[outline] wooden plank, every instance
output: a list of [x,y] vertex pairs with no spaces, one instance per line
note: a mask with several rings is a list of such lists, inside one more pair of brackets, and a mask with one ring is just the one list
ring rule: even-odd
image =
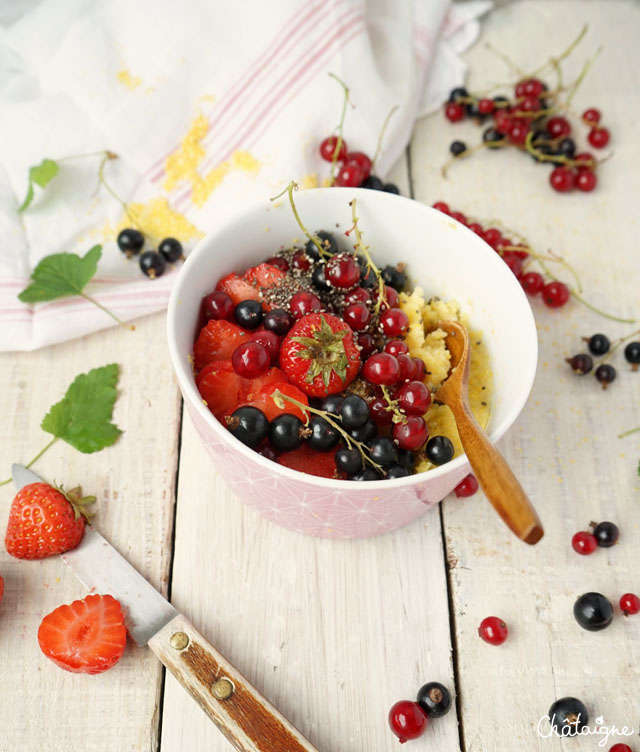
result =
[[[535,726],[556,698],[571,694],[584,700],[593,720],[601,714],[604,724],[638,728],[637,709],[640,621],[622,618],[616,607],[620,594],[640,588],[637,571],[640,530],[637,522],[639,438],[616,439],[622,430],[640,425],[639,374],[633,374],[619,352],[611,359],[618,369],[618,380],[604,393],[591,374],[581,378],[571,374],[563,358],[585,349],[579,338],[602,330],[613,339],[635,328],[606,320],[575,303],[560,311],[549,311],[536,301],[534,308],[540,334],[540,365],[531,398],[518,422],[499,445],[530,494],[546,526],[546,537],[533,549],[511,537],[480,493],[471,500],[448,499],[443,506],[447,545],[451,565],[464,737],[467,752],[548,752],[565,748],[560,741],[538,737]],[[591,194],[558,195],[546,183],[549,169],[516,152],[482,152],[453,167],[446,182],[439,174],[451,140],[459,138],[471,145],[479,140],[481,130],[469,122],[451,127],[439,113],[419,124],[412,143],[412,166],[416,197],[427,204],[442,198],[459,210],[480,218],[496,218],[523,232],[541,253],[550,248],[565,256],[579,272],[587,298],[602,308],[637,317],[640,260],[634,239],[638,229],[637,198],[640,193],[637,144],[638,101],[627,94],[638,89],[638,66],[632,64],[639,24],[636,4],[625,2],[521,2],[504,7],[489,16],[479,42],[468,55],[470,91],[486,87],[488,83],[510,80],[504,64],[483,46],[487,40],[530,70],[567,47],[584,22],[589,22],[589,33],[566,66],[569,81],[600,44],[604,50],[573,101],[577,114],[590,105],[602,108],[603,122],[611,128],[613,157],[598,170],[600,186]],[[581,593],[594,590],[607,595],[616,605],[614,624],[602,633],[583,632],[572,616],[573,603]],[[593,520],[615,520],[622,529],[621,544],[583,559],[571,550],[570,537]],[[475,633],[482,618],[493,613],[504,618],[512,628],[509,640],[499,649],[483,644]],[[596,749],[599,738],[587,737],[570,742],[576,752]],[[576,125],[579,148],[586,146],[586,128]],[[603,749],[624,741],[635,749],[633,740],[613,736]]]
[[[172,600],[230,661],[322,752],[365,752],[397,749],[398,742],[386,726],[389,707],[399,699],[413,699],[422,683],[435,679],[453,688],[446,584],[439,513],[434,509],[411,526],[378,538],[356,541],[330,541],[304,537],[266,522],[235,498],[215,471],[188,418],[184,422],[180,463]],[[230,750],[226,740],[171,676],[166,677],[161,740],[161,750],[191,749]],[[427,731],[434,748],[452,751],[459,748],[455,711]],[[392,176],[405,195],[409,194],[404,161]]]
[[[167,591],[170,556],[180,408],[179,396],[164,341],[165,315],[159,314],[139,320],[135,333],[117,327],[88,337],[33,352],[2,354],[0,408],[5,420],[1,438],[2,476],[6,477],[12,461],[28,461],[50,437],[38,427],[43,416],[77,374],[113,361],[121,364],[119,395],[113,421],[126,431],[114,446],[94,455],[84,455],[59,441],[33,468],[48,480],[66,484],[81,483],[84,491],[98,495],[96,526],[157,588]],[[7,752],[20,749],[46,749],[52,752],[102,752],[106,749],[151,751],[157,749],[157,703],[161,679],[161,665],[149,650],[129,644],[119,665],[102,676],[75,675],[61,670],[43,656],[37,644],[37,630],[43,616],[58,606],[84,596],[87,592],[58,557],[37,562],[23,562],[11,557],[0,546],[0,572],[5,580],[5,595],[0,607],[0,662],[5,690],[0,707],[0,748]],[[5,522],[14,490],[10,485],[1,489],[2,518]]]

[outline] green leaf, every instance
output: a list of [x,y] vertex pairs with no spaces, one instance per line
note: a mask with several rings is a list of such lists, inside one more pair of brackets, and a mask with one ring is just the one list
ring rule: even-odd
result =
[[30,204],[34,197],[34,193],[33,184],[30,180],[29,183],[27,194],[23,202],[17,211],[21,212],[24,211]]
[[59,172],[59,166],[54,160],[48,159],[43,159],[43,161],[38,165],[30,167],[29,176],[31,182],[35,183],[42,188],[45,188],[49,183]]
[[113,444],[122,432],[111,420],[114,403],[116,399],[119,368],[117,364],[110,364],[77,376],[69,387],[63,399],[52,406],[42,421],[41,428],[68,443],[83,453],[93,453]]
[[22,302],[31,303],[47,301],[66,296],[81,294],[83,289],[96,272],[102,248],[99,244],[89,250],[84,257],[70,253],[60,253],[47,256],[40,261],[32,273],[31,277],[33,282],[17,296]]

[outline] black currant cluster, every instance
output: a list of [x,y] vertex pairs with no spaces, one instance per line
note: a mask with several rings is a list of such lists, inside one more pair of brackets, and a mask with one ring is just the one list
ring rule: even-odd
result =
[[139,254],[139,265],[143,273],[151,279],[155,279],[164,273],[168,264],[174,263],[184,258],[182,244],[176,238],[168,237],[160,242],[157,250],[149,250],[141,253],[145,243],[144,234],[135,228],[124,228],[117,237],[117,244],[121,251],[129,258]]
[[[606,335],[599,333],[582,339],[588,344],[589,353],[580,353],[565,359],[575,374],[584,375],[592,371],[596,365],[594,373],[595,377],[601,384],[603,389],[615,380],[617,373],[616,369],[609,363],[605,362],[606,358],[611,356],[615,350],[626,341],[640,332],[635,332],[627,337],[619,338],[611,342]],[[631,341],[624,347],[624,357],[631,366],[631,371],[637,371],[640,366],[640,341]],[[600,359],[594,362],[593,355]]]

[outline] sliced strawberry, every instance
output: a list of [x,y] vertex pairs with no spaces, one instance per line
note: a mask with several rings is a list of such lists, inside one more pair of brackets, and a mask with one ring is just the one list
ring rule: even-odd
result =
[[269,421],[282,414],[287,413],[295,415],[305,422],[306,418],[305,413],[297,406],[285,400],[283,409],[279,407],[272,398],[272,395],[277,389],[283,394],[293,398],[307,406],[308,404],[308,398],[303,392],[293,385],[287,382],[279,381],[265,386],[258,393],[254,401],[246,404],[254,406],[261,410],[266,416]]
[[248,341],[249,334],[236,324],[223,320],[211,320],[202,328],[194,346],[194,366],[197,373],[210,362],[230,359],[237,346],[243,342]]
[[262,264],[249,268],[242,277],[259,290],[262,288],[270,288],[279,285],[288,276],[285,272],[278,268],[267,263]]
[[235,305],[244,300],[252,299],[253,300],[261,300],[258,288],[253,285],[248,281],[244,279],[236,273],[231,273],[220,280],[216,286],[216,290],[224,292],[230,297]]
[[43,653],[61,668],[72,672],[92,674],[102,673],[115,665],[123,654],[126,643],[126,632],[123,613],[119,602],[110,595],[101,595],[91,594],[83,600],[77,600],[68,605],[62,605],[43,618],[38,631],[38,642]]
[[251,380],[242,378],[238,394],[238,399],[244,403],[257,400],[260,392],[264,387],[281,382],[287,382],[287,378],[283,371],[275,367],[271,367],[266,373],[261,376]]
[[221,421],[224,416],[233,412],[239,404],[239,395],[243,382],[251,383],[247,380],[243,379],[235,373],[230,360],[212,361],[197,374],[196,384],[200,393],[211,412]]
[[336,448],[328,452],[321,452],[314,450],[303,444],[300,448],[292,451],[281,454],[278,458],[279,463],[294,470],[304,473],[327,478],[345,478],[344,474],[339,474],[335,466],[335,456]]

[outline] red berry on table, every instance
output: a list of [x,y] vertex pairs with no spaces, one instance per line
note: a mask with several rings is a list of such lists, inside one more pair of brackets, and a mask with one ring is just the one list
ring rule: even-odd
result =
[[495,129],[498,133],[507,134],[511,126],[512,119],[509,113],[505,109],[501,109],[496,112],[494,119],[494,125]]
[[214,291],[203,298],[202,309],[204,316],[207,321],[212,319],[223,320],[228,320],[232,319],[235,305],[231,299],[226,293],[219,291]]
[[544,284],[544,280],[541,274],[537,272],[526,272],[519,280],[525,292],[529,295],[535,295],[542,291]]
[[246,342],[238,346],[234,351],[231,359],[234,370],[241,378],[252,379],[262,375],[268,370],[271,362],[271,356],[264,346],[256,342]]
[[310,396],[325,396],[343,391],[346,386],[351,383],[359,371],[361,360],[351,329],[345,322],[335,316],[324,313],[313,313],[305,316],[295,323],[283,340],[280,353],[280,364],[289,381]]
[[564,283],[554,280],[544,285],[542,292],[542,296],[544,304],[551,308],[558,308],[563,306],[569,301],[570,295],[570,291]]
[[633,750],[628,745],[621,743],[617,743],[610,748],[609,752],[633,752]]
[[440,201],[433,203],[433,208],[443,213],[448,214],[450,210],[448,205],[444,202]]
[[609,143],[610,137],[610,131],[606,128],[595,127],[588,133],[588,142],[595,148],[604,148]]
[[546,129],[552,139],[558,138],[562,136],[568,136],[571,132],[571,125],[564,117],[556,116],[550,118],[547,123]]
[[[320,156],[326,161],[331,162],[333,161],[338,141],[338,136],[332,135],[323,140],[320,145]],[[347,143],[342,139],[337,156],[337,161],[341,162],[345,160],[347,153]]]
[[312,293],[306,291],[302,291],[292,296],[289,304],[290,310],[295,319],[299,319],[307,315],[321,310],[323,306],[322,303],[318,297]]
[[355,331],[361,331],[367,328],[371,318],[371,314],[367,305],[362,302],[356,302],[346,307],[343,312],[342,317],[347,324]]
[[409,320],[407,315],[402,309],[396,308],[391,308],[382,312],[380,316],[380,323],[383,332],[386,336],[395,337],[399,336],[406,332],[409,326]]
[[479,485],[477,479],[473,474],[469,474],[455,487],[454,491],[457,497],[462,498],[470,497],[478,491]]
[[466,217],[463,213],[459,212],[451,212],[450,215],[451,218],[465,225],[466,225],[467,222]]
[[489,114],[493,112],[495,108],[495,104],[493,100],[487,98],[483,98],[478,101],[477,105],[477,109],[480,114],[484,115]]
[[583,152],[576,154],[573,158],[574,162],[576,163],[576,167],[580,169],[584,168],[593,169],[596,164],[596,159],[591,153],[587,152]]
[[557,192],[568,192],[574,187],[575,179],[573,171],[567,167],[556,167],[551,173],[549,179],[551,185]]
[[249,337],[249,342],[254,342],[262,346],[266,350],[270,357],[272,365],[277,362],[280,346],[281,339],[275,332],[267,330],[260,330],[252,333]]
[[476,222],[468,224],[468,228],[471,230],[476,234],[482,237],[484,231],[483,226]]
[[575,182],[576,188],[584,192],[590,192],[597,186],[597,176],[591,169],[579,169]]
[[514,89],[514,93],[516,97],[520,98],[526,96],[526,87],[529,80],[522,80],[515,85]]
[[502,256],[503,260],[515,276],[519,279],[522,275],[522,271],[523,261],[517,253],[513,251],[505,251]]
[[366,381],[373,384],[390,386],[396,383],[400,376],[400,367],[397,358],[385,352],[372,355],[365,361],[362,370],[362,374]]
[[525,96],[540,97],[545,90],[545,86],[542,82],[537,79],[529,79],[523,83],[523,93]]
[[478,629],[479,636],[487,643],[495,646],[503,644],[507,638],[508,634],[508,629],[506,623],[498,617],[491,616],[483,619]]
[[483,237],[486,242],[495,249],[503,240],[502,233],[498,229],[494,228],[489,228],[484,232]]
[[640,611],[640,598],[636,595],[632,593],[627,593],[620,597],[619,605],[621,610],[625,616],[638,614]]
[[400,354],[408,354],[408,346],[404,341],[400,340],[391,340],[384,346],[384,351],[392,355],[397,356]]
[[358,283],[360,279],[360,268],[355,258],[352,254],[339,254],[334,256],[326,263],[325,270],[325,277],[333,286],[343,289],[347,289],[352,287]]
[[579,531],[572,538],[571,544],[574,551],[581,555],[590,555],[597,549],[597,539],[592,533],[585,531]]
[[370,158],[362,152],[348,152],[345,161],[347,163],[354,163],[359,166],[364,176],[363,180],[367,179],[371,173],[372,163]]
[[394,423],[392,430],[392,437],[399,447],[406,450],[415,451],[426,442],[429,436],[429,429],[423,417],[419,416],[408,416],[406,422]]
[[406,415],[415,416],[420,416],[426,413],[431,403],[431,394],[428,388],[420,381],[410,381],[401,387],[396,397],[399,407]]
[[388,720],[391,730],[398,738],[401,744],[420,737],[426,729],[428,724],[428,717],[418,703],[413,701],[403,700],[394,704],[389,712]]
[[340,169],[336,178],[336,185],[343,187],[358,187],[364,180],[364,173],[358,162],[346,162]]
[[58,666],[70,672],[92,674],[99,674],[111,668],[120,660],[126,646],[126,631],[122,609],[119,602],[110,595],[89,594],[85,599],[75,601],[68,605],[62,605],[44,617],[38,630],[38,641],[41,651]]
[[445,107],[445,117],[451,122],[457,122],[461,120],[465,117],[465,109],[463,105],[459,103],[455,102],[449,102]]
[[598,124],[601,118],[601,114],[599,110],[595,108],[589,108],[583,112],[582,116],[582,120],[590,124]]
[[91,500],[95,501],[95,497],[80,498],[79,489],[75,489],[67,494],[45,483],[39,482],[25,485],[16,495],[11,505],[5,539],[5,546],[8,553],[16,558],[27,559],[39,559],[63,553],[78,546],[84,535],[85,523],[82,506]]
[[537,112],[542,109],[541,104],[538,98],[533,96],[526,96],[517,106],[517,110],[525,112]]

